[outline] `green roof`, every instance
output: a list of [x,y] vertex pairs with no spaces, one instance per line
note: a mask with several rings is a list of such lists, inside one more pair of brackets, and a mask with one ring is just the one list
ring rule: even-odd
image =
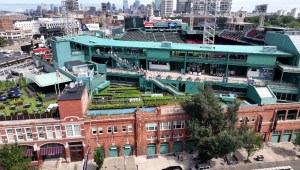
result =
[[81,44],[89,46],[105,46],[109,47],[111,46],[115,47],[128,48],[133,48],[156,49],[165,49],[178,50],[197,51],[201,52],[220,53],[227,53],[227,52],[231,53],[254,54],[264,55],[285,56],[292,56],[292,54],[277,50],[276,52],[263,52],[262,50],[263,46],[258,46],[236,45],[212,45],[212,48],[208,49],[209,48],[204,48],[203,49],[202,44],[196,44],[176,43],[172,43],[171,47],[170,48],[166,47],[161,47],[161,43],[159,42],[153,42],[131,41],[125,41],[109,39],[98,38],[93,36],[89,36],[83,35],[85,36],[69,37],[58,39],[56,40],[61,41],[70,41]]
[[64,83],[72,81],[70,78],[61,73],[60,72],[60,77],[57,77],[56,72],[52,72],[52,73],[43,74],[39,75],[35,75],[30,78],[40,87],[45,87],[57,84],[58,83]]

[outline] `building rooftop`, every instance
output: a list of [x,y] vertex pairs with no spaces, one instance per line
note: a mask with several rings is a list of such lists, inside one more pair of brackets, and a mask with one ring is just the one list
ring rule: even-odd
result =
[[264,46],[256,46],[234,45],[215,45],[211,46],[214,48],[203,48],[201,44],[193,44],[177,43],[173,43],[170,48],[164,47],[162,47],[160,42],[152,42],[130,41],[123,41],[110,39],[96,38],[98,37],[83,35],[85,36],[69,37],[61,38],[57,38],[57,41],[69,41],[89,46],[101,46],[112,47],[110,46],[125,48],[140,48],[157,49],[186,50],[204,52],[225,53],[229,52],[231,53],[254,54],[265,55],[284,56],[289,57],[293,55],[289,53],[288,53],[278,50],[275,52],[266,51],[262,51],[263,47]]
[[75,66],[82,65],[86,64],[82,61],[78,60],[73,60],[75,61],[69,61],[64,64],[67,64],[71,66]]
[[73,100],[80,100],[84,91],[84,90],[86,86],[84,85],[82,86],[77,86],[66,91],[67,92],[62,93],[60,97],[59,96],[58,101]]
[[45,87],[59,83],[64,83],[72,81],[70,78],[61,73],[60,72],[60,77],[58,77],[56,72],[52,72],[52,73],[43,74],[39,75],[34,75],[30,78],[40,87]]

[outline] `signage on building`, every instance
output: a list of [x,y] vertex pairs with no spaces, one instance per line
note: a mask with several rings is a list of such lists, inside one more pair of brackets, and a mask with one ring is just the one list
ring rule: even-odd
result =
[[168,27],[168,22],[155,22],[154,25],[154,27]]
[[154,25],[154,23],[152,22],[145,22],[144,26],[145,24],[145,27],[153,27]]
[[161,114],[174,114],[183,113],[183,110],[181,106],[165,106],[167,107],[162,107],[161,110]]
[[100,29],[99,24],[83,24],[81,25],[82,31],[99,31]]
[[124,20],[124,16],[120,15],[113,15],[113,20],[122,20],[123,21]]

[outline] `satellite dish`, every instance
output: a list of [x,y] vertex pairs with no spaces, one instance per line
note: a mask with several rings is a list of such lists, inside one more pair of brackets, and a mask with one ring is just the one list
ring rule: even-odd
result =
[[75,87],[75,83],[73,82],[70,83],[70,88],[74,88]]

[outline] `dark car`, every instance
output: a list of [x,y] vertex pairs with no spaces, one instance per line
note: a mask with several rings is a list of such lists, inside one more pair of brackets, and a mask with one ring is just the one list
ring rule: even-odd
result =
[[13,98],[19,98],[21,95],[21,93],[17,93],[19,92],[11,94],[10,93],[10,97]]
[[181,170],[183,169],[179,166],[172,166],[168,167],[161,170]]
[[8,97],[6,95],[2,95],[1,97],[0,95],[0,101],[4,101],[7,100]]
[[16,93],[20,93],[20,92],[19,88],[11,88],[6,92],[10,94]]

